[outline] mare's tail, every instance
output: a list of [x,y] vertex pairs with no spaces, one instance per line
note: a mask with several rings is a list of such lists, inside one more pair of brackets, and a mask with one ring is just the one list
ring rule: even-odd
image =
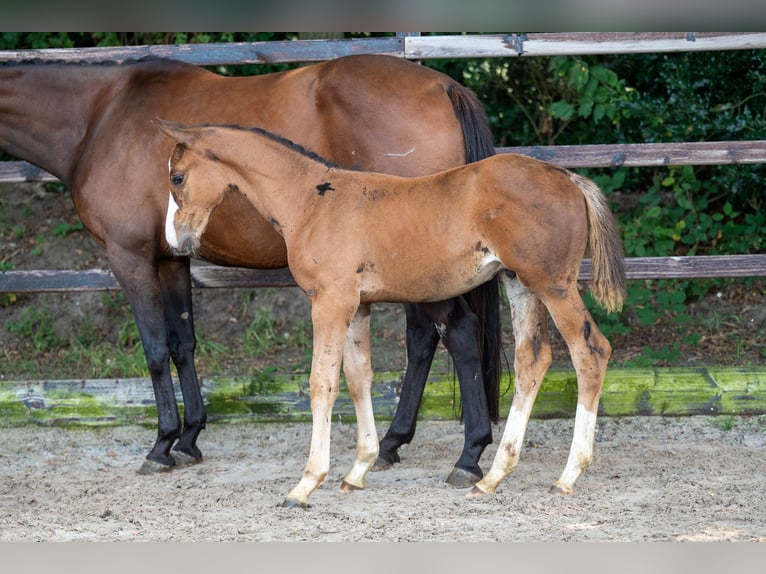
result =
[[[499,405],[501,366],[501,357],[500,304],[498,278],[496,277],[463,295],[469,306],[478,318],[478,327],[481,334],[480,350],[483,380],[491,420],[497,424],[499,417]],[[448,85],[447,90],[464,135],[466,163],[475,162],[495,154],[492,135],[485,111],[473,92],[457,83]]]
[[621,311],[626,295],[626,281],[624,251],[614,217],[603,194],[596,184],[589,179],[570,172],[569,177],[580,189],[585,196],[589,223],[589,249],[592,262],[592,274],[590,289],[595,301],[609,312]]

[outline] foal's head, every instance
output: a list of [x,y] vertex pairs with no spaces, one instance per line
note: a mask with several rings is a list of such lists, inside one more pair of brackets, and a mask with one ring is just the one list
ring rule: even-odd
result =
[[169,161],[170,194],[165,229],[166,240],[177,254],[194,254],[199,250],[201,238],[208,224],[211,215],[224,198],[226,193],[238,189],[222,173],[223,167],[216,156],[204,145],[204,140],[207,135],[205,127],[191,127],[158,119],[153,122],[161,131],[177,142]]

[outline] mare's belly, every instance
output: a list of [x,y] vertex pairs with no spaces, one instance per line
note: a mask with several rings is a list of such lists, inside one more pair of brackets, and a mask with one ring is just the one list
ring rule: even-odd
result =
[[227,194],[227,196],[215,210],[201,239],[200,257],[210,262],[222,265],[258,268],[273,268],[287,266],[287,253],[283,239],[275,230],[245,198],[238,194]]

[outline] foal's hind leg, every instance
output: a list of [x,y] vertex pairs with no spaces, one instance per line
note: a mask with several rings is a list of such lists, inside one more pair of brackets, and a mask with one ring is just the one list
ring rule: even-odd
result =
[[182,433],[173,450],[190,458],[189,462],[201,462],[202,454],[196,444],[197,439],[206,422],[206,413],[194,362],[196,343],[193,318],[190,267],[188,258],[177,258],[172,260],[161,261],[159,267],[159,276],[162,290],[164,315],[168,331],[168,340],[170,356],[177,370],[184,402],[184,419]]
[[515,343],[514,367],[515,371],[514,396],[502,438],[490,469],[481,481],[476,484],[468,495],[479,496],[486,493],[494,493],[498,486],[517,466],[530,414],[540,387],[552,360],[545,308],[540,300],[515,278],[510,278],[503,272],[501,278],[506,289],[511,310]]
[[569,287],[565,296],[550,295],[545,302],[558,329],[567,343],[577,376],[578,386],[578,396],[572,444],[566,466],[559,478],[551,487],[551,494],[571,494],[576,481],[592,461],[597,411],[608,361],[611,355],[611,346],[596,325],[573,284]]
[[345,492],[364,488],[366,475],[374,463],[378,455],[378,442],[371,397],[371,390],[373,375],[370,356],[370,305],[361,305],[348,329],[344,350],[343,367],[350,395],[354,404],[357,421],[357,444],[355,461],[352,468],[344,478],[341,488]]

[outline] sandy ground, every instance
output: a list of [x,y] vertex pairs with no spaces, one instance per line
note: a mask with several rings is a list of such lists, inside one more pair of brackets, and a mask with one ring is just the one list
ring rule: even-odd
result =
[[[203,463],[152,476],[139,476],[136,472],[153,440],[153,429],[137,427],[91,429],[3,428],[0,450],[0,541],[759,541],[766,542],[766,416],[670,418],[652,417],[606,418],[599,419],[594,463],[579,481],[572,497],[553,497],[546,490],[564,466],[571,437],[572,419],[531,420],[520,465],[493,496],[473,500],[443,482],[462,446],[462,427],[457,421],[421,422],[413,444],[401,448],[402,462],[391,470],[369,474],[367,490],[345,495],[338,490],[340,480],[354,457],[355,425],[334,423],[331,468],[328,480],[312,495],[310,510],[285,509],[278,506],[299,478],[308,452],[309,424],[213,424],[202,434]],[[483,455],[483,467],[489,468],[501,430],[496,428],[495,441]]]

